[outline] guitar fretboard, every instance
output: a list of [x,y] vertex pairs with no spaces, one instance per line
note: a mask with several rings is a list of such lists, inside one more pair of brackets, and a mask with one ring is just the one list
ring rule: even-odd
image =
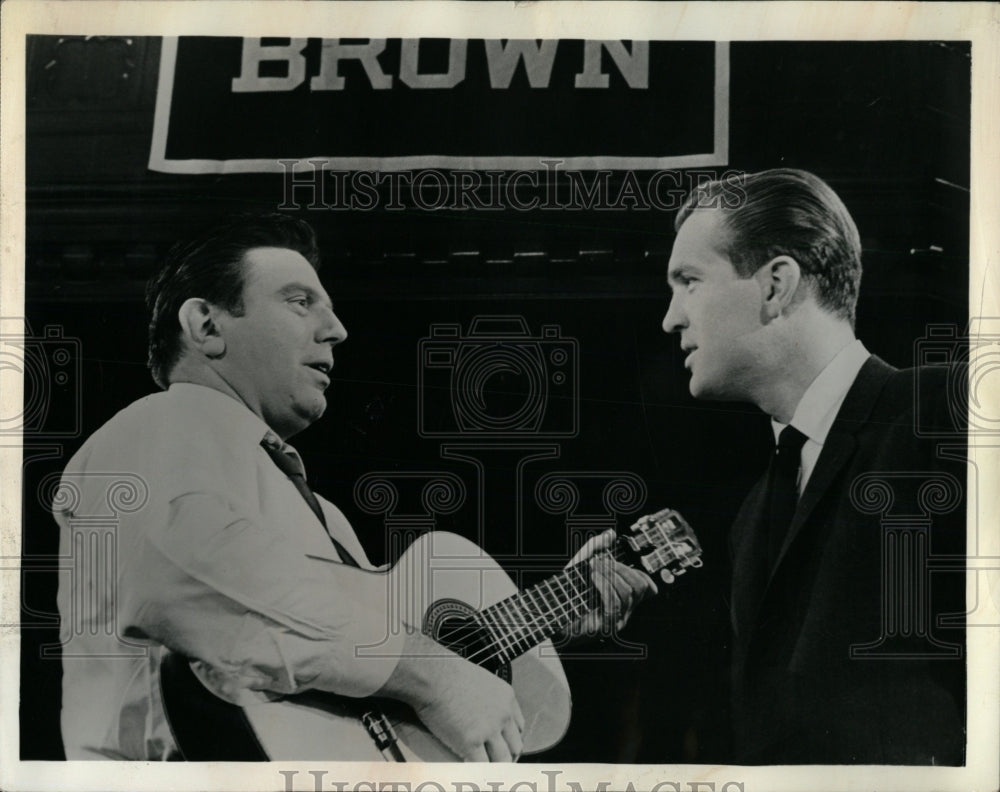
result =
[[496,657],[506,663],[547,639],[599,604],[600,596],[592,581],[589,560],[570,567],[536,585],[480,611],[474,619],[491,637]]
[[[472,621],[486,646],[466,658],[484,665],[497,660],[507,663],[555,634],[600,604],[601,598],[591,576],[591,559],[570,567],[538,584],[478,612]],[[641,567],[650,575],[673,564],[678,575],[687,568],[701,566],[701,548],[690,528],[679,514],[668,508],[638,520],[626,538],[618,537],[613,550],[605,550],[594,555],[610,562],[620,551],[641,557]]]

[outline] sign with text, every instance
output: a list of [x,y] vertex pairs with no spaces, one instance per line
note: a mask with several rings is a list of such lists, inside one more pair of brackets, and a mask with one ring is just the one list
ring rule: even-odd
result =
[[174,173],[286,172],[289,159],[312,168],[400,170],[415,168],[543,169],[542,160],[557,160],[570,169],[667,169],[726,165],[728,144],[729,54],[728,43],[663,41],[247,38],[182,37],[164,38],[149,168]]

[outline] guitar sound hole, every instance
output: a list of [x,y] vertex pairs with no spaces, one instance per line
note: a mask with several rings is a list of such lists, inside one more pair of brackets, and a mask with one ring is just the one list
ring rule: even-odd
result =
[[511,665],[502,661],[488,632],[474,621],[475,610],[461,601],[445,599],[435,602],[426,612],[422,631],[434,640],[472,662],[490,671],[507,682],[511,681]]

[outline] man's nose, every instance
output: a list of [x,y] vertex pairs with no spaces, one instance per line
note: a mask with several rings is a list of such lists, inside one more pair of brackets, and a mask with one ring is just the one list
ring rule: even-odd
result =
[[325,309],[323,321],[320,328],[319,335],[319,340],[323,342],[329,342],[336,345],[344,341],[348,335],[347,329],[331,309]]
[[672,297],[668,306],[668,309],[662,323],[663,330],[667,333],[672,333],[680,331],[683,327],[685,323],[682,315],[682,311],[679,300],[674,297]]

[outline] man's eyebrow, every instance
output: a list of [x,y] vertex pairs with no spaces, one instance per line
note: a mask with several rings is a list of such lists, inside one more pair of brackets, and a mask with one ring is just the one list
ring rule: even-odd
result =
[[325,303],[327,306],[332,308],[332,302],[328,296],[324,293],[319,292],[315,289],[307,284],[296,282],[286,284],[277,290],[277,294],[281,297],[286,297],[296,293],[305,293],[311,300]]
[[681,263],[668,268],[667,277],[668,282],[674,282],[681,279],[684,275],[696,269],[687,263]]

